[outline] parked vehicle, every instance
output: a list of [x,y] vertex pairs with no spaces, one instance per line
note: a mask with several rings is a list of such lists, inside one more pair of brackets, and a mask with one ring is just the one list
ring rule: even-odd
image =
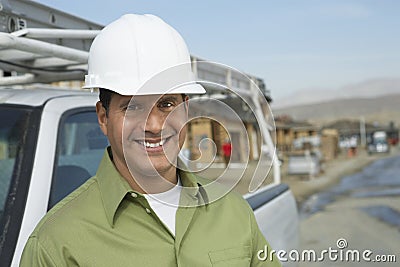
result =
[[[0,225],[1,232],[0,255],[1,266],[17,266],[25,243],[37,223],[51,207],[94,174],[107,144],[107,140],[99,129],[94,105],[98,98],[96,93],[67,90],[30,90],[0,89],[0,116],[1,120],[0,137]],[[276,250],[282,249],[288,251],[297,247],[298,239],[297,234],[298,222],[296,205],[293,195],[287,185],[273,183],[258,191],[244,196],[252,207],[261,230]]]
[[319,154],[312,152],[306,151],[305,153],[299,154],[298,153],[290,154],[288,160],[288,168],[287,170],[288,174],[293,175],[308,175],[312,177],[313,177],[319,174],[321,170],[321,157]]
[[389,146],[387,133],[384,131],[377,131],[373,133],[372,137],[372,141],[369,145],[368,143],[368,154],[379,153],[389,153],[390,151],[390,146]]

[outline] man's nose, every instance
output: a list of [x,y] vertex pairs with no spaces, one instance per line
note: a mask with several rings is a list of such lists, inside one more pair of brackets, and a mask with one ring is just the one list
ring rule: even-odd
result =
[[148,114],[147,118],[145,118],[144,124],[144,128],[145,132],[151,132],[157,134],[161,132],[163,127],[164,122],[164,118],[163,117],[158,111],[156,107],[153,107]]

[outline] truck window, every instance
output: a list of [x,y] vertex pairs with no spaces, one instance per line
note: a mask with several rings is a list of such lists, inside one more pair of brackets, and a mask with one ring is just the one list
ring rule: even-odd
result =
[[49,209],[96,173],[97,168],[99,164],[105,148],[109,144],[99,127],[95,111],[90,111],[79,111],[72,113],[70,112],[61,119],[57,144],[57,152],[49,203]]
[[0,209],[0,266],[10,266],[19,233],[27,197],[33,165],[41,113],[42,111],[40,107],[36,108],[24,105],[4,104],[0,104]]
[[28,112],[24,110],[2,108],[0,110],[0,119],[1,123],[0,134],[0,202],[0,219],[2,218],[9,192],[10,185],[14,176],[14,169],[21,157],[21,147],[24,141],[24,135],[26,128],[26,123],[28,116]]

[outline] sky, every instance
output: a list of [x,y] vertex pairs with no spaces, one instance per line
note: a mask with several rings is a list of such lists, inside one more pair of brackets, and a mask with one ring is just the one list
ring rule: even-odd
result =
[[37,0],[35,1],[91,21],[105,25],[118,18],[125,13],[154,14],[159,16],[179,31],[186,41],[192,55],[208,60],[222,63],[263,79],[270,90],[274,99],[287,97],[303,90],[327,90],[338,89],[352,84],[380,78],[400,78],[400,1],[394,0],[260,0],[237,1],[219,0],[186,1],[182,0],[83,0]]

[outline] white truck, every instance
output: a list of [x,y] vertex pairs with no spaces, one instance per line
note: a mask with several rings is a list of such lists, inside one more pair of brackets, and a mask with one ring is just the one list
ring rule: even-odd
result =
[[[39,221],[51,207],[95,173],[101,156],[107,143],[98,126],[95,110],[95,104],[98,98],[97,93],[85,92],[77,90],[62,90],[39,84],[29,89],[9,88],[9,85],[82,79],[86,66],[88,45],[100,26],[28,0],[0,0],[0,36],[0,67],[6,75],[0,78],[0,249],[0,266],[18,266],[23,248],[30,234]],[[277,159],[274,163],[274,182],[250,194],[244,196],[253,209],[260,228],[275,250],[290,251],[298,246],[298,219],[295,199],[288,186],[280,182],[279,164]],[[270,136],[266,121],[260,129]],[[269,151],[275,151],[270,142],[263,142],[269,144]],[[219,73],[227,74],[219,69],[211,77]],[[64,26],[79,30],[60,29]],[[30,24],[39,28],[29,28]]]
[[377,131],[372,134],[371,142],[368,145],[368,154],[379,153],[389,153],[390,151],[390,146],[389,146],[387,133],[384,131]]

